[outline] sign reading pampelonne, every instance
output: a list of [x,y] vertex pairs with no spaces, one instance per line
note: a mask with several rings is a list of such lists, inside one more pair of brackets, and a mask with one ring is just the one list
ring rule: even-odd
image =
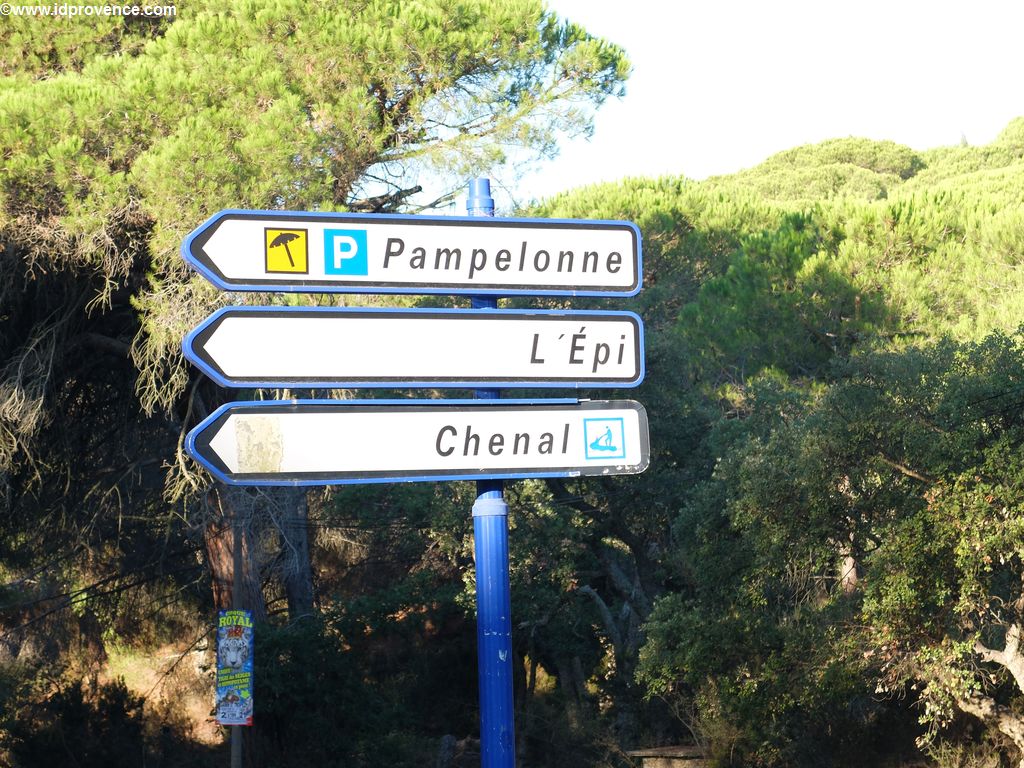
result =
[[633,296],[641,287],[641,237],[634,223],[615,221],[561,220],[227,210],[217,214],[188,236],[181,249],[186,261],[217,286],[226,290],[264,290],[306,292],[600,296]]

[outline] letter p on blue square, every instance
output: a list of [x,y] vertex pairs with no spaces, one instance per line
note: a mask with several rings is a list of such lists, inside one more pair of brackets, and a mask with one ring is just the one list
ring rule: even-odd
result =
[[367,234],[365,230],[347,229],[324,229],[324,273],[330,275],[368,275]]

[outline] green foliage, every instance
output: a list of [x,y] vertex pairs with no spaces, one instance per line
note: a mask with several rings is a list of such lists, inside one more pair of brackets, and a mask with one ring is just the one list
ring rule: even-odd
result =
[[284,631],[266,627],[259,632],[255,654],[259,726],[255,729],[254,757],[281,766],[318,764],[343,766],[378,765],[386,759],[399,764],[411,762],[413,756],[404,748],[402,734],[395,734],[395,724],[404,721],[405,712],[391,706],[360,673],[341,637],[310,621],[297,628]]
[[865,201],[884,199],[903,182],[913,177],[926,166],[924,160],[910,149],[892,142],[879,142],[862,139],[849,138],[831,140],[785,151],[773,156],[757,167],[728,177],[717,178],[708,183],[712,187],[731,191],[743,188],[756,191],[758,195],[771,200],[808,205],[837,198]]
[[106,56],[118,55],[130,57],[139,55],[149,40],[163,33],[173,17],[78,16],[73,23],[48,23],[37,17],[11,14],[5,17],[4,25],[0,30],[0,77],[9,78],[3,83],[8,88],[15,82],[48,78],[67,72],[78,72],[91,61]]
[[705,281],[695,301],[680,311],[676,328],[693,356],[689,365],[720,380],[740,381],[770,366],[780,365],[793,375],[814,374],[834,353],[848,349],[859,324],[859,305],[855,289],[832,269],[825,251],[824,236],[810,219],[797,215],[784,218],[777,230],[759,233],[743,240],[724,274]]
[[[898,698],[922,696],[923,712],[936,714],[953,678],[933,675],[941,665],[926,663],[927,649],[937,649],[945,668],[970,676],[971,656],[948,651],[969,637],[980,606],[1015,598],[1013,574],[985,582],[965,569],[1013,549],[1006,537],[995,536],[990,550],[960,543],[963,511],[934,511],[923,492],[926,481],[942,488],[1002,455],[1014,426],[999,415],[1019,394],[1018,336],[1009,335],[1024,318],[1018,289],[1020,165],[1009,136],[988,147],[957,150],[920,154],[889,143],[843,140],[787,152],[744,174],[697,184],[683,180],[633,181],[582,190],[547,201],[536,210],[542,215],[632,218],[642,224],[649,287],[637,299],[648,326],[648,378],[637,397],[662,417],[652,425],[653,468],[632,484],[648,487],[675,520],[659,566],[664,591],[647,620],[637,675],[649,694],[695,712],[687,726],[728,742],[711,745],[715,754],[748,764],[869,764],[877,758],[913,754],[917,714]],[[852,561],[861,579],[843,587],[844,566]],[[866,194],[851,187],[854,178],[870,183]],[[989,641],[998,649],[1002,636],[990,627]],[[1004,677],[997,700],[1010,701]]]
[[89,692],[84,684],[73,684],[59,690],[37,707],[21,709],[19,718],[8,726],[6,741],[14,765],[23,768],[73,763],[88,768],[104,766],[134,766],[145,759],[146,747],[144,743],[142,716],[143,701],[129,692],[121,681],[100,687],[96,692]]
[[830,140],[814,145],[788,150],[777,154],[765,161],[761,168],[782,167],[816,167],[821,168],[831,165],[852,165],[875,173],[895,176],[906,181],[923,168],[924,164],[919,156],[907,147],[888,141],[872,141],[864,139],[848,138]]
[[[1008,606],[1020,597],[1022,552],[1020,510],[1024,485],[1019,449],[1024,439],[1018,404],[1024,373],[1024,337],[1020,333],[964,345],[948,341],[916,348],[857,355],[833,368],[831,385],[808,398],[785,397],[773,378],[753,381],[744,403],[750,414],[744,426],[724,422],[714,443],[723,453],[707,490],[680,515],[685,563],[699,583],[692,599],[668,595],[658,603],[648,625],[649,641],[641,655],[640,675],[652,692],[665,695],[682,683],[700,690],[713,683],[719,707],[746,726],[747,747],[767,762],[814,764],[826,750],[824,735],[853,701],[870,701],[871,690],[895,695],[915,684],[920,687],[926,721],[937,735],[967,696],[986,691],[1001,701],[1010,696],[1003,678],[980,670],[972,649],[976,638],[997,649],[1005,640]],[[873,703],[854,730],[891,727],[907,718],[893,704]],[[844,570],[853,562],[864,585],[853,590],[844,585]],[[807,756],[794,753],[806,737],[818,745]]]

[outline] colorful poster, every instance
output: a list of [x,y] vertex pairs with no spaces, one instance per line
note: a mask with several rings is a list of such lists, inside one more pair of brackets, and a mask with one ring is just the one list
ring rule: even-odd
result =
[[223,610],[219,612],[217,634],[217,673],[216,722],[221,725],[253,725],[253,640],[254,634],[251,612],[244,610]]

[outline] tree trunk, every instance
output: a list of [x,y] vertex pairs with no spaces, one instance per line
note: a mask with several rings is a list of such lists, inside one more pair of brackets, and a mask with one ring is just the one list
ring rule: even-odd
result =
[[[290,621],[312,615],[314,599],[308,530],[308,509],[306,493],[303,489],[274,489],[257,491],[219,486],[212,495],[213,505],[220,513],[207,524],[204,533],[204,542],[211,573],[214,600],[219,609],[232,606],[234,526],[236,520],[242,531],[243,585],[242,606],[252,611],[257,621],[266,618],[266,605],[262,590],[262,579],[272,575],[281,580],[287,601]],[[276,559],[280,567],[271,569],[268,546],[276,532],[279,551]]]
[[435,764],[436,768],[451,768],[454,760],[457,741],[453,735],[448,734],[442,737],[439,748],[437,759]]
[[559,656],[556,660],[556,665],[559,687],[562,691],[566,702],[566,714],[570,729],[575,732],[579,730],[582,724],[580,691],[576,683],[570,660],[565,657]]
[[989,697],[976,694],[957,700],[958,705],[963,711],[975,716],[987,724],[993,725],[1013,742],[1019,751],[1018,764],[1019,768],[1024,768],[1024,720],[1008,707],[999,704]]
[[858,561],[852,553],[849,546],[840,546],[839,551],[840,562],[839,569],[838,578],[841,590],[844,595],[851,595],[857,591],[859,579],[858,574]]
[[[990,698],[975,694],[958,702],[961,709],[997,727],[999,731],[1011,739],[1020,752],[1019,768],[1024,768],[1024,720],[1008,707],[999,704]],[[1004,649],[997,651],[984,646],[980,641],[976,643],[974,649],[984,661],[995,663],[1005,668],[1012,675],[1019,690],[1024,691],[1024,656],[1021,652],[1021,641],[1024,631],[1020,623],[1011,623],[1006,629]],[[1016,607],[1019,613],[1024,596],[1017,601]]]
[[307,494],[304,489],[290,489],[282,493],[282,512],[280,522],[280,535],[283,558],[283,569],[282,580],[286,595],[290,622],[313,615],[314,595],[308,529],[308,507]]
[[[234,575],[233,550],[236,532],[230,521],[218,520],[208,524],[204,531],[205,546],[207,558],[211,571],[214,602],[217,609],[231,609],[233,602],[233,579]],[[242,533],[243,581],[242,605],[253,613],[254,617],[258,620],[265,618],[266,610],[257,575],[253,571],[250,552],[251,548],[250,538],[247,531],[243,529]]]
[[1007,626],[1004,647],[1003,651],[996,651],[985,646],[980,642],[976,642],[974,650],[986,661],[995,663],[1005,668],[1012,675],[1019,690],[1024,693],[1024,656],[1021,652],[1020,644],[1024,631],[1020,624],[1014,623]]
[[[843,595],[851,595],[857,591],[859,579],[858,568],[859,564],[856,555],[854,534],[851,530],[848,540],[839,542],[838,549],[839,562],[837,575],[839,586]],[[851,514],[856,502],[856,497],[849,476],[844,476],[838,485],[838,490],[847,500],[850,506]],[[853,525],[854,518],[847,518]]]
[[214,601],[217,609],[231,609],[233,601],[233,584],[234,570],[233,551],[236,533],[240,529],[243,565],[243,585],[242,604],[245,609],[250,610],[257,622],[266,618],[266,609],[261,587],[258,569],[253,558],[252,502],[243,492],[218,485],[214,493],[220,515],[208,523],[204,529],[204,541],[207,559],[210,568]]

